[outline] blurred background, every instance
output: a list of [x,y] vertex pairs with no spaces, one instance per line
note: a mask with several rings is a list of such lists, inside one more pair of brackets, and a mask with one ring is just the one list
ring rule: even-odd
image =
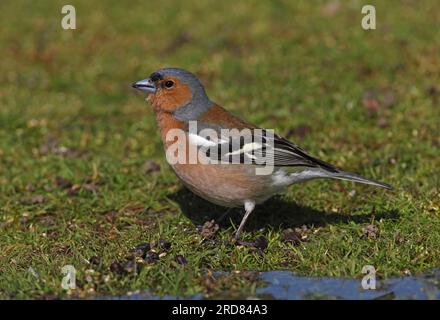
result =
[[[286,199],[325,212],[341,212],[345,214],[370,213],[374,210],[398,212],[399,228],[410,236],[438,232],[440,159],[439,155],[440,89],[440,6],[438,1],[360,1],[129,1],[73,1],[68,2],[76,8],[76,30],[63,30],[61,26],[63,1],[0,1],[0,14],[0,260],[5,276],[0,276],[4,295],[13,297],[22,288],[34,289],[33,285],[16,275],[33,263],[41,267],[48,276],[59,273],[59,267],[73,259],[79,263],[99,250],[105,262],[145,234],[145,227],[131,215],[123,215],[118,221],[126,227],[110,225],[98,213],[114,211],[120,213],[137,206],[153,213],[164,211],[179,212],[178,207],[167,198],[181,186],[166,165],[153,114],[143,95],[130,88],[131,83],[144,78],[158,68],[171,66],[183,68],[198,74],[212,100],[262,127],[273,128],[311,153],[336,165],[395,185],[398,191],[392,196],[370,189],[368,199],[349,200],[346,195],[353,187],[337,183],[312,183],[288,192]],[[437,238],[428,238],[421,241],[422,249],[414,253],[409,246],[399,259],[382,268],[383,274],[399,274],[410,261],[419,272],[440,262]],[[313,274],[354,275],[354,268],[343,265],[344,253],[335,253],[332,272],[313,264],[303,266]],[[361,7],[370,3],[376,7],[377,30],[363,30]],[[384,229],[385,241],[395,237],[396,225],[390,222]],[[276,256],[262,264],[268,269],[282,267]],[[59,285],[49,280],[39,292],[50,292]],[[180,291],[162,284],[161,292]],[[357,185],[353,194],[367,191]],[[186,293],[191,292],[192,282],[188,279]],[[209,262],[215,268],[219,267],[219,260]],[[150,232],[166,232],[166,227]],[[321,240],[328,243],[332,240],[323,236]],[[54,266],[44,269],[49,260]],[[422,254],[426,248],[431,248],[429,254]],[[383,251],[376,258],[384,258]]]
[[[158,146],[147,141],[158,142],[148,105],[128,85],[163,66],[178,66],[194,72],[204,81],[211,99],[240,114],[248,116],[260,125],[277,129],[284,133],[296,128],[301,133],[313,131],[313,140],[306,143],[313,150],[315,140],[320,148],[332,147],[330,141],[352,140],[346,146],[356,153],[356,144],[370,141],[369,152],[383,146],[375,138],[384,136],[394,141],[388,148],[412,144],[412,151],[400,155],[408,164],[419,163],[420,151],[436,137],[438,114],[437,104],[439,72],[439,8],[436,1],[373,1],[377,11],[377,30],[364,31],[361,27],[363,1],[274,1],[268,4],[258,1],[228,2],[203,1],[183,2],[176,1],[156,2],[133,1],[128,5],[115,1],[104,1],[93,5],[87,1],[73,1],[77,17],[77,30],[62,30],[61,25],[63,2],[2,1],[1,5],[1,128],[3,157],[29,158],[30,146],[49,134],[58,136],[66,147],[87,148],[97,152],[109,151],[116,157],[124,155],[122,147],[136,149],[139,155],[148,155]],[[348,153],[342,151],[337,153],[328,152],[327,158]],[[14,143],[14,152],[7,146]]]

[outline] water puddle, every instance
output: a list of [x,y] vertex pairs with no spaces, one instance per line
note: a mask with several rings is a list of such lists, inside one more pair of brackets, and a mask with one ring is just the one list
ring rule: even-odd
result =
[[290,272],[280,271],[261,273],[262,280],[268,284],[267,286],[257,289],[257,296],[262,296],[271,297],[275,299],[378,299],[440,299],[440,272],[416,277],[392,278],[376,282],[376,290],[363,290],[361,284],[361,279],[347,279],[324,277],[304,277],[296,276]]
[[[433,272],[418,276],[411,276],[399,278],[391,278],[383,280],[377,280],[375,290],[363,290],[361,284],[361,279],[350,279],[326,277],[306,277],[298,276],[291,272],[287,271],[281,271],[259,272],[259,276],[263,284],[257,290],[255,295],[248,298],[292,300],[303,299],[359,299],[363,300],[368,299],[440,299],[440,270]],[[104,297],[104,299],[128,299],[132,300],[149,299],[157,300],[170,299],[183,299],[183,297],[173,296],[156,296],[146,292],[133,294],[116,297]],[[198,300],[203,299],[202,294],[184,298],[187,299]]]

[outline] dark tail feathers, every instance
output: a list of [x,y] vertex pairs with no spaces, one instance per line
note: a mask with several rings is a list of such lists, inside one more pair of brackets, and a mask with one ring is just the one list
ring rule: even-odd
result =
[[331,174],[331,177],[336,179],[352,181],[375,186],[381,187],[390,190],[394,189],[393,188],[392,186],[386,183],[371,179],[363,177],[359,175],[352,173],[341,171],[339,171],[339,172]]

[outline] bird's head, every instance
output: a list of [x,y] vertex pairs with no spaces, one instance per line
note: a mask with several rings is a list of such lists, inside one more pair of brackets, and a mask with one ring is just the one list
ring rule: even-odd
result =
[[133,83],[132,87],[147,92],[147,99],[153,106],[156,112],[166,112],[171,113],[177,118],[181,120],[196,120],[198,116],[214,104],[209,99],[206,94],[203,86],[194,74],[182,69],[176,68],[163,68],[154,72],[146,79]]

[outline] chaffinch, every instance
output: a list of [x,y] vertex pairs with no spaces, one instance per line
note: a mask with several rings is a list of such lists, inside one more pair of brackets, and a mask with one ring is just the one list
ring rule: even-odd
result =
[[[263,202],[275,194],[280,192],[292,184],[318,178],[329,178],[353,181],[390,189],[390,185],[341,170],[330,164],[309,155],[295,144],[275,134],[270,135],[268,130],[261,129],[240,119],[210,100],[201,83],[194,74],[179,68],[163,68],[151,74],[149,78],[136,82],[132,86],[147,93],[147,99],[153,107],[160,132],[167,154],[167,159],[176,174],[185,185],[196,194],[212,203],[226,207],[244,206],[245,212],[234,238],[238,240],[245,224],[255,205]],[[267,173],[258,173],[256,169],[268,164],[273,164],[272,170]],[[197,152],[197,161],[191,160],[191,147],[204,152]],[[170,161],[173,155],[183,161]],[[211,131],[209,135],[201,133],[202,129]],[[213,133],[217,133],[219,137],[213,137]]]

